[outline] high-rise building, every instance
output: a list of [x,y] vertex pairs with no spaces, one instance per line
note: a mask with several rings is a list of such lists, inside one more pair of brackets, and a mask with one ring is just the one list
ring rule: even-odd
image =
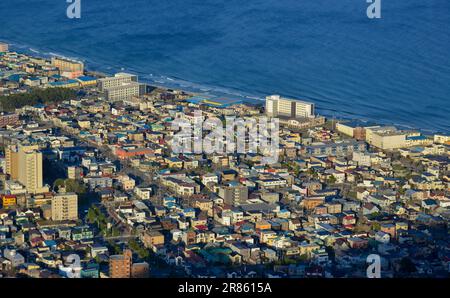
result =
[[5,149],[5,154],[6,172],[10,177],[11,180],[17,180],[18,178],[18,172],[19,168],[18,163],[18,150],[17,145],[8,145]]
[[26,187],[28,192],[33,193],[37,193],[41,191],[43,187],[43,172],[42,153],[38,149],[38,145],[19,145],[18,156],[19,171],[18,172],[18,181]]
[[130,278],[131,276],[132,260],[132,254],[131,250],[125,249],[122,255],[114,255],[110,256],[109,263],[109,274],[110,278]]
[[33,194],[47,191],[47,188],[43,188],[43,171],[42,154],[39,150],[38,145],[33,145],[20,144],[16,145],[8,145],[5,151],[6,167],[6,172],[10,175],[10,179],[19,181],[24,186],[25,186],[28,192]]
[[119,86],[107,88],[105,90],[105,97],[109,100],[113,101],[120,100],[124,100],[129,99],[135,96],[139,96],[143,94],[143,84],[141,84],[134,82],[130,82]]
[[110,77],[104,78],[98,80],[98,87],[100,91],[105,92],[105,95],[108,100],[123,100],[128,99],[134,96],[139,96],[145,93],[145,84],[138,83],[138,77],[135,75],[124,73],[117,73],[114,77]]
[[118,73],[113,76],[115,77],[110,77],[102,78],[98,80],[98,87],[100,91],[104,91],[108,88],[121,86],[121,85],[130,83],[131,82],[138,82],[138,77],[135,75],[130,74],[126,73]]
[[52,216],[52,220],[78,220],[78,198],[77,194],[73,193],[61,193],[63,194],[58,194],[53,197],[51,203]]
[[9,47],[8,44],[4,43],[0,43],[0,52],[7,52],[9,51]]
[[283,98],[278,95],[272,95],[266,97],[266,112],[267,116],[272,117],[282,116],[292,118],[309,118],[315,116],[315,107],[313,103],[294,99]]

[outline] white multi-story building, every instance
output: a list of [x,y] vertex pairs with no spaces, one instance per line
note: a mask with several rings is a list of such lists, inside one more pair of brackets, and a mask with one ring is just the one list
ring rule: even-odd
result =
[[278,95],[272,95],[266,97],[266,112],[267,116],[271,117],[282,116],[294,118],[307,118],[314,117],[315,113],[315,106],[313,103],[295,99],[290,99],[282,97]]
[[98,80],[98,87],[100,91],[105,92],[105,95],[108,100],[124,100],[129,99],[135,96],[139,96],[144,94],[145,85],[138,83],[138,77],[135,75],[124,73],[117,73],[114,77],[110,77],[104,78]]

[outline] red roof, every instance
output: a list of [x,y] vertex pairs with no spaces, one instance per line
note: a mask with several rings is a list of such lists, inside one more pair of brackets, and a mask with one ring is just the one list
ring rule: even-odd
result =
[[208,230],[208,227],[204,225],[199,225],[195,226],[196,229],[204,231],[204,230]]

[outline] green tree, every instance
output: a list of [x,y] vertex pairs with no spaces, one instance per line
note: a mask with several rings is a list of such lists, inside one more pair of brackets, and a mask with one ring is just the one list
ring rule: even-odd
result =
[[48,88],[46,89],[36,88],[27,93],[17,94],[13,94],[5,96],[0,96],[0,106],[3,111],[13,111],[17,108],[20,108],[24,106],[29,105],[33,106],[37,104],[45,104],[58,103],[67,100],[71,99],[76,98],[76,91],[71,89],[63,88]]

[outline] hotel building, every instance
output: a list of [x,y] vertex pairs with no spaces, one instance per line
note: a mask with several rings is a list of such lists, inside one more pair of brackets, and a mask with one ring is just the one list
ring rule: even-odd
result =
[[145,93],[145,85],[138,83],[138,77],[135,75],[124,73],[118,73],[113,77],[103,78],[98,80],[98,87],[101,92],[105,92],[105,95],[108,100],[124,100],[129,99],[134,96],[139,96]]
[[102,78],[98,80],[98,86],[99,90],[103,92],[104,91],[109,88],[123,86],[121,85],[127,84],[133,82],[138,82],[138,77],[135,75],[130,74],[126,73],[117,73],[112,77]]
[[266,96],[266,112],[267,116],[272,117],[282,116],[292,118],[307,118],[314,117],[315,113],[315,105],[312,103],[295,99],[290,99],[281,97],[277,95]]

